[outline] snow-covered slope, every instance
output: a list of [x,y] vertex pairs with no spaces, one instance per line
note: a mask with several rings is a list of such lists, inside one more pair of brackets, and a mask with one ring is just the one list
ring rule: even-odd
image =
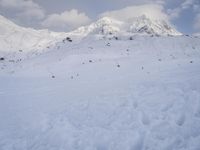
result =
[[102,18],[95,22],[87,26],[81,27],[74,31],[73,32],[74,34],[85,35],[83,36],[92,35],[99,35],[97,34],[103,35],[107,35],[114,34],[120,32],[122,28],[124,25],[124,23],[120,21],[107,17],[103,17],[105,18]]
[[78,38],[82,38],[90,35],[99,36],[108,36],[112,37],[114,35],[121,36],[121,37],[125,36],[142,35],[158,35],[162,36],[171,35],[182,35],[177,31],[168,23],[162,20],[157,20],[149,19],[144,15],[139,17],[131,19],[127,22],[120,21],[109,17],[104,17],[93,23],[87,26],[78,28],[77,30],[67,33],[59,33],[53,32],[46,30],[33,30],[35,29],[21,27],[15,24],[11,21],[0,15],[0,46],[1,44],[0,51],[3,52],[10,52],[22,50],[26,52],[32,50],[42,50],[50,46],[54,45],[58,42],[63,40],[68,36],[74,36]]
[[55,43],[56,41],[61,39],[65,37],[65,33],[59,33],[51,32],[47,30],[33,30],[35,29],[21,27],[15,24],[11,21],[0,15],[0,51],[6,52],[15,51],[21,50],[26,51],[34,50],[43,49],[50,45]]
[[193,36],[200,37],[200,33],[194,33]]
[[93,23],[87,26],[83,27],[81,27],[73,32],[74,34],[85,35],[111,35],[115,34],[114,35],[118,34],[122,36],[125,35],[158,35],[163,36],[170,35],[174,36],[181,35],[181,33],[179,32],[169,23],[163,20],[155,20],[147,18],[145,15],[140,16],[135,18],[133,18],[127,22],[121,21],[108,17],[104,17]]
[[135,33],[151,34],[154,35],[172,35],[176,36],[177,35],[181,35],[181,33],[176,30],[170,23],[165,21],[166,20],[153,20],[148,18],[145,15],[141,16],[130,21],[132,22],[130,28],[130,32]]
[[[15,38],[20,36],[20,41],[25,34],[30,32],[31,36],[27,38],[30,43],[24,46],[28,49],[33,46],[32,53],[37,53],[34,49],[39,47],[37,42],[38,37],[45,41],[42,45],[51,41],[55,44],[39,55],[32,57],[21,52],[14,52],[10,55],[2,58],[2,54],[0,51],[0,150],[122,150],[199,150],[200,146],[200,75],[200,37],[190,36],[141,36],[142,35],[152,35],[157,34],[166,35],[170,33],[174,35],[178,34],[175,30],[163,22],[153,22],[145,17],[138,18],[129,24],[109,18],[104,18],[90,25],[67,34],[79,36],[83,39],[78,42],[70,42],[70,39],[60,40],[64,37],[55,41],[54,37],[58,38],[61,34],[53,36],[52,39],[46,36],[50,34],[45,31],[37,31],[16,26],[11,22],[3,21],[1,29],[2,36],[11,34],[12,40],[3,46],[9,49],[9,46],[17,46]],[[101,39],[95,37],[101,35],[107,35],[112,36],[112,34],[121,35],[136,35],[130,40],[114,40],[107,38]],[[43,32],[47,34],[37,35]],[[35,47],[31,43],[36,43]]]
[[200,131],[200,39],[186,36],[172,37],[160,37],[138,36],[131,40],[104,40],[84,39],[80,43],[71,45],[63,43],[60,45],[60,49],[51,49],[45,54],[16,63],[7,68],[10,62],[4,61],[0,61],[1,68],[0,75],[0,150],[107,150],[190,150],[199,149]]

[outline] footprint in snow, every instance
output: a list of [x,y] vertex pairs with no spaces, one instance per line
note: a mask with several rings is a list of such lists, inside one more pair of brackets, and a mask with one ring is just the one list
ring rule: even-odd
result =
[[173,107],[173,103],[169,103],[165,105],[164,105],[161,110],[162,112],[166,112],[172,108]]
[[138,105],[138,103],[139,102],[135,101],[133,103],[133,108],[136,109],[137,109]]
[[182,114],[178,116],[176,120],[176,124],[179,126],[182,126],[185,122],[185,118],[186,120],[185,114]]
[[198,105],[197,103],[195,114],[194,113],[195,117],[200,118],[200,101]]
[[149,117],[146,113],[142,112],[141,115],[141,120],[143,125],[150,125],[150,121]]

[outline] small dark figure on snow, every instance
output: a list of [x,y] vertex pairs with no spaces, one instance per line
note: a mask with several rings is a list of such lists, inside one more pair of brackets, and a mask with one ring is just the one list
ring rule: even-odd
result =
[[68,37],[65,39],[69,42],[72,42],[72,39],[69,37]]
[[0,58],[1,62],[2,61],[6,59],[3,57]]

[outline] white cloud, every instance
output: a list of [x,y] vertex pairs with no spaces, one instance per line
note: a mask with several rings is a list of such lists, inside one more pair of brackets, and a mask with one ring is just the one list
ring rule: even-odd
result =
[[168,11],[167,11],[170,17],[170,19],[173,19],[171,20],[178,18],[183,11],[191,8],[194,10],[192,11],[197,11],[199,9],[198,0],[184,0],[179,7],[178,7],[174,9],[168,9]]
[[193,3],[194,4],[196,0],[185,0],[181,5],[182,9],[187,9],[191,7],[192,5],[193,7]]
[[64,13],[58,14],[52,14],[47,17],[42,23],[42,26],[54,29],[64,29],[65,31],[67,30],[71,30],[78,27],[82,25],[85,25],[90,22],[90,18],[84,13],[78,12],[79,11],[75,9],[71,9],[73,10],[62,12]]
[[45,17],[45,13],[43,9],[36,3],[31,0],[0,0],[0,8],[7,10],[11,10],[13,12],[17,14],[14,14],[18,17],[25,19],[27,18],[38,19],[43,19]]
[[195,4],[193,5],[193,9],[196,13],[197,12],[200,10],[200,4]]
[[196,17],[195,19],[194,28],[199,31],[200,31],[200,12]]
[[40,20],[44,18],[45,16],[45,15],[44,11],[36,9],[27,9],[22,12],[16,14],[16,16],[20,18],[24,18],[25,17],[27,19],[34,19],[32,18]]
[[127,20],[131,20],[133,18],[140,16],[145,15],[150,18],[153,19],[163,19],[167,21],[168,20],[168,16],[164,13],[164,9],[162,5],[156,4],[145,4],[147,5],[142,5],[127,7],[120,10],[113,11],[109,11],[104,13],[99,16],[101,17],[105,17],[103,16],[111,17],[117,19],[126,21]]
[[174,9],[168,9],[167,12],[169,14],[169,18],[172,20],[178,18],[180,15],[182,11],[182,9],[180,8],[176,8]]

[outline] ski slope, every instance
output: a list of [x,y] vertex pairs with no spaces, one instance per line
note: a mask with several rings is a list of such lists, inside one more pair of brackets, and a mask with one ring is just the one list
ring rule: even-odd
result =
[[200,148],[200,74],[200,38],[183,36],[177,37],[161,37],[135,36],[133,40],[100,40],[90,37],[78,42],[66,43],[61,42],[57,46],[40,55],[28,58],[20,62],[14,63],[5,61],[0,63],[6,66],[1,72],[0,85],[0,150],[64,150],[68,149],[87,150],[158,150],[192,150]]

